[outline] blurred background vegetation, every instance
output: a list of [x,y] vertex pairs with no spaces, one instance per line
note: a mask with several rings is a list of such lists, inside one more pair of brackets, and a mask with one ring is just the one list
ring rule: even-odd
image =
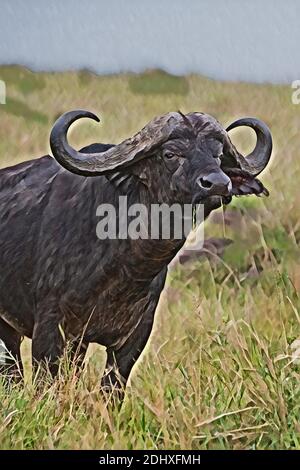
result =
[[[98,394],[99,376],[102,372],[103,354],[102,348],[91,348],[85,371],[80,378],[69,368],[67,358],[62,366],[65,372],[52,383],[36,389],[30,381],[30,341],[24,340],[23,353],[27,365],[26,387],[14,386],[9,393],[0,385],[0,448],[54,448],[157,449],[248,448],[257,449],[300,448],[300,266],[299,262],[300,206],[298,193],[300,177],[300,107],[292,104],[290,87],[286,86],[218,82],[194,75],[175,77],[158,70],[148,71],[140,75],[97,76],[85,70],[74,73],[33,73],[24,68],[0,66],[0,79],[7,83],[7,105],[0,105],[0,166],[4,167],[49,153],[48,139],[52,123],[64,111],[79,108],[92,110],[101,117],[101,125],[86,120],[73,127],[70,140],[78,148],[92,142],[118,142],[134,133],[155,116],[173,110],[205,112],[214,116],[225,126],[241,116],[254,116],[264,120],[270,127],[275,141],[272,162],[260,178],[270,191],[270,198],[238,198],[228,207],[215,212],[205,224],[206,240],[232,239],[232,243],[219,251],[210,243],[206,251],[186,264],[175,263],[170,273],[166,289],[161,301],[150,343],[134,371],[121,412]],[[249,152],[255,141],[252,131],[245,129],[233,132],[230,137],[242,152]]]

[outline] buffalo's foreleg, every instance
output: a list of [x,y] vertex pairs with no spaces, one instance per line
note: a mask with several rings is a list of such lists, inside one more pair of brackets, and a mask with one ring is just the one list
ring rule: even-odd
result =
[[4,344],[1,345],[0,360],[0,375],[5,375],[9,380],[20,381],[23,377],[23,369],[20,350],[20,347],[22,336],[3,320],[0,317],[0,340],[2,340]]
[[[56,313],[59,309],[55,308],[55,302],[51,310],[51,302],[45,302],[46,307],[44,312],[42,304],[38,309],[39,314],[34,328],[32,340],[32,351],[33,369],[36,370],[40,363],[49,370],[52,376],[56,375],[58,371],[60,358],[63,356],[65,348],[67,345],[67,339],[65,336],[65,332],[69,337],[68,332],[64,331],[63,326],[59,321],[60,317]],[[75,365],[79,368],[81,367],[85,356],[88,345],[82,338],[74,338],[69,341],[69,345],[66,349],[69,355],[71,365]]]
[[65,345],[65,340],[63,331],[60,325],[56,310],[54,314],[54,308],[51,312],[51,303],[46,304],[45,311],[40,307],[38,310],[39,314],[35,324],[32,339],[32,358],[33,370],[36,370],[40,364],[48,369],[53,377],[57,374],[59,366],[59,360],[63,354]]
[[124,390],[132,368],[144,349],[151,333],[153,325],[155,311],[164,285],[167,272],[167,268],[164,268],[156,277],[152,282],[149,292],[150,298],[141,320],[137,327],[121,348],[117,350],[107,348],[107,363],[106,372],[101,382],[101,387],[106,391],[114,390],[121,399],[124,394]]
[[106,371],[101,382],[101,388],[105,391],[114,391],[122,400],[125,387],[132,368],[144,349],[151,333],[154,318],[155,308],[153,307],[143,314],[143,318],[139,325],[121,348],[115,351],[111,349],[107,349],[107,358]]

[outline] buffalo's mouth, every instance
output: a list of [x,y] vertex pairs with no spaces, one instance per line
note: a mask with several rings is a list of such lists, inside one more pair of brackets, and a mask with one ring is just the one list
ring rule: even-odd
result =
[[230,179],[232,184],[232,188],[229,195],[209,195],[203,198],[203,194],[198,194],[194,196],[193,200],[193,204],[205,203],[206,200],[217,199],[223,204],[226,205],[232,201],[232,197],[234,196],[238,197],[243,196],[255,195],[258,197],[265,196],[269,196],[269,192],[259,179],[255,177],[246,171],[236,167],[229,168],[222,168],[222,170]]

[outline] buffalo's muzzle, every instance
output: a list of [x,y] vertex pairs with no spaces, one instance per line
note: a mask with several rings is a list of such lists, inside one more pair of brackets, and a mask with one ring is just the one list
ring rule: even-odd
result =
[[230,179],[225,173],[213,172],[205,176],[198,177],[196,181],[199,187],[201,188],[202,192],[205,192],[207,196],[211,196],[215,195],[222,196],[230,196],[232,188],[232,184]]

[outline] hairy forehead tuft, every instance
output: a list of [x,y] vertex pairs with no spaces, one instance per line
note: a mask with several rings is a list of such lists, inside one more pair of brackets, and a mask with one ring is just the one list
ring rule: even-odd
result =
[[212,134],[212,136],[225,136],[226,132],[222,125],[212,116],[202,113],[190,113],[186,115],[188,119],[191,123],[197,134],[201,133],[203,135],[207,135]]

